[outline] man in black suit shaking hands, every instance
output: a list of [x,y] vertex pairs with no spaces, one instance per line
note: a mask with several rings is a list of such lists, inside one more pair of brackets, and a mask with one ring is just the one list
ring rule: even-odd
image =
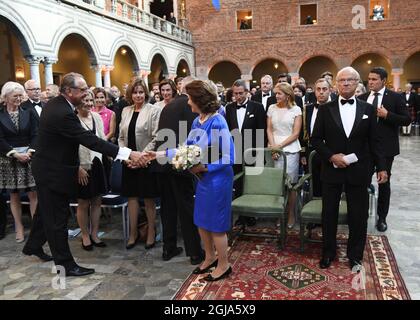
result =
[[379,185],[378,206],[378,214],[379,218],[376,226],[379,231],[383,232],[387,230],[386,218],[388,213],[391,193],[390,186],[390,180],[392,164],[395,156],[399,154],[399,126],[408,126],[411,122],[405,102],[403,98],[400,94],[389,90],[385,87],[387,80],[387,73],[385,69],[381,67],[376,67],[371,70],[368,77],[368,84],[370,92],[359,96],[360,99],[372,104],[377,111],[377,134],[384,153],[388,178],[386,183]]
[[348,214],[349,234],[347,253],[351,268],[362,263],[367,231],[368,207],[368,193],[367,189],[371,181],[371,173],[372,161],[376,166],[379,185],[388,181],[383,157],[377,137],[377,122],[374,108],[369,104],[355,98],[355,92],[360,76],[356,70],[351,67],[347,67],[339,71],[337,78],[337,85],[340,95],[338,99],[323,105],[319,108],[311,139],[312,144],[320,155],[322,160],[322,169],[321,174],[323,203],[322,216],[323,249],[320,268],[328,268],[336,255],[336,238],[338,213],[341,194],[344,188],[346,194]]
[[23,250],[24,254],[37,256],[43,260],[47,261],[52,259],[43,252],[42,246],[48,241],[55,264],[64,268],[66,276],[81,276],[93,273],[94,269],[83,268],[76,264],[69,248],[68,241],[67,219],[69,210],[69,201],[76,195],[78,182],[78,173],[79,163],[78,152],[80,144],[90,149],[112,157],[117,160],[131,160],[135,165],[145,166],[148,161],[147,155],[139,152],[133,152],[127,148],[119,148],[114,144],[105,141],[99,138],[92,132],[84,129],[75,113],[75,107],[81,104],[87,93],[88,87],[82,75],[75,73],[64,75],[61,86],[61,95],[50,100],[44,108],[40,120],[37,148],[32,166],[33,174],[36,181],[38,196],[38,205],[29,238]]

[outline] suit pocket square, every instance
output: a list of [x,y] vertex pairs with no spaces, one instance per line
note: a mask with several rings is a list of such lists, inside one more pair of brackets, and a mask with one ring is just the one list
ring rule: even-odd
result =
[[250,117],[248,118],[253,118],[254,116],[254,114],[252,114],[248,116]]
[[362,119],[368,119],[369,117],[367,115],[363,115]]

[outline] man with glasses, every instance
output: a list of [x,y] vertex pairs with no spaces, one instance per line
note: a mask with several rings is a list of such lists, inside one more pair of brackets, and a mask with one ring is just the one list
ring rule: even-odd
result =
[[[266,116],[264,108],[262,104],[248,99],[247,96],[245,80],[236,80],[232,87],[233,96],[235,97],[235,102],[231,103],[226,106],[226,120],[229,128],[235,141],[235,163],[233,167],[235,175],[242,171],[242,163],[243,161],[247,166],[253,163],[246,162],[244,158],[245,150],[249,148],[263,148],[266,143]],[[240,217],[236,224],[240,224],[255,225],[255,218],[244,219],[244,217]],[[242,192],[242,182],[239,178],[234,184],[235,192],[235,196],[239,196]],[[240,158],[242,162],[238,162]]]
[[347,255],[351,269],[356,266],[361,267],[366,239],[369,202],[368,197],[368,187],[371,182],[371,173],[372,162],[376,167],[378,184],[386,183],[387,177],[384,160],[380,144],[377,139],[377,127],[376,112],[372,105],[355,98],[355,93],[360,77],[358,72],[350,66],[338,71],[337,80],[337,85],[339,92],[338,99],[323,105],[319,108],[310,141],[322,159],[321,181],[322,185],[322,226],[323,242],[322,257],[320,261],[320,268],[329,268],[336,256],[336,237],[339,206],[343,190],[345,190],[347,203],[349,232]]
[[32,110],[36,116],[37,119],[39,120],[44,104],[41,100],[41,91],[40,84],[35,80],[31,79],[27,81],[26,81],[24,85],[25,90],[28,96],[28,100],[21,104],[21,107],[26,110]]
[[79,161],[78,155],[79,145],[83,145],[89,149],[112,157],[117,160],[125,160],[133,165],[146,166],[148,162],[146,154],[132,151],[127,148],[119,148],[115,145],[99,138],[92,132],[84,129],[75,113],[75,107],[80,106],[87,94],[88,87],[82,75],[75,73],[64,75],[61,86],[61,95],[49,101],[46,105],[41,117],[40,122],[37,147],[32,166],[33,174],[36,181],[38,196],[38,207],[34,217],[30,236],[23,250],[23,254],[42,256],[46,261],[48,257],[43,251],[42,246],[48,241],[55,264],[64,268],[66,276],[82,276],[94,273],[93,269],[84,268],[76,264],[70,250],[68,243],[68,233],[67,222],[70,200],[75,198],[77,192]]

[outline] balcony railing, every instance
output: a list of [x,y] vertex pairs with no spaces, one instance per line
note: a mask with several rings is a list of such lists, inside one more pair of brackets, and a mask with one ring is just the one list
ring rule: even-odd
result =
[[142,29],[150,31],[188,44],[192,44],[192,38],[191,34],[188,30],[147,12],[142,10],[135,6],[128,3],[124,0],[62,0],[62,2],[78,6],[105,16],[133,25]]

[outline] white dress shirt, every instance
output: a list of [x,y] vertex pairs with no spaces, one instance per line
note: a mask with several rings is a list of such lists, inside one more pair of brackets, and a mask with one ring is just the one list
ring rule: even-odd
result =
[[[244,108],[237,108],[236,112],[238,125],[239,130],[242,131],[242,128],[246,113],[246,107]],[[248,99],[246,99],[244,103],[241,105],[246,105],[248,103]]]
[[267,110],[267,101],[271,96],[271,91],[269,91],[267,96],[263,96],[264,94],[264,92],[262,92],[262,103],[264,107],[264,110]]
[[[35,105],[35,109],[37,112],[40,117],[42,111],[42,107],[38,106],[40,105]],[[36,102],[30,99],[29,100],[32,104],[36,103]],[[41,101],[37,102],[40,103],[41,103]]]
[[[357,102],[356,101],[355,96],[353,96],[349,99],[346,99],[340,96],[338,100],[339,104],[339,109],[342,122],[345,132],[347,137],[349,137],[351,132],[354,125],[356,114],[356,106]],[[347,100],[354,99],[354,103],[352,104],[347,103],[343,105],[341,103],[341,99],[343,99]]]
[[[378,103],[377,107],[380,107],[382,104],[382,102],[384,94],[386,88],[384,86],[382,89],[378,91],[379,95],[378,96]],[[376,92],[372,91],[371,91],[369,96],[367,100],[368,103],[373,104],[373,101],[375,97],[374,94]]]

